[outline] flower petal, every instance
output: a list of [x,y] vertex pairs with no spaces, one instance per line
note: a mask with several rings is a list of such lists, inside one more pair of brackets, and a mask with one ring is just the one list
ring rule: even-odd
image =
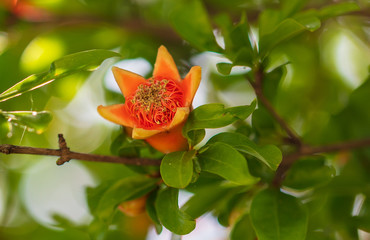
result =
[[113,67],[112,70],[113,73],[116,81],[121,91],[125,98],[135,93],[139,85],[145,83],[147,80],[143,77],[139,75],[129,71],[121,69],[117,67]]
[[181,79],[178,70],[174,61],[172,57],[168,51],[164,46],[160,46],[158,50],[158,52],[155,64],[153,73],[153,77],[156,79],[171,79],[176,81],[180,81]]
[[176,112],[170,124],[166,129],[170,129],[180,124],[186,120],[190,112],[190,111],[189,107],[180,107],[178,108],[177,108]]
[[192,102],[196,92],[199,86],[201,79],[201,67],[199,66],[195,66],[191,68],[189,72],[181,83],[182,88],[184,92],[184,96],[185,106],[190,106]]
[[145,139],[159,133],[165,131],[163,130],[152,130],[140,128],[134,127],[132,133],[132,138],[135,139]]
[[101,106],[103,105],[98,106],[97,110],[100,115],[106,119],[117,124],[122,125],[128,127],[133,127],[134,123],[127,108],[124,104],[115,104],[117,105],[105,106]]
[[166,131],[155,135],[144,140],[146,141],[153,147],[159,151],[166,154],[172,152],[178,151],[187,150],[189,146],[187,140],[183,137],[182,133],[182,129],[184,125],[184,123],[183,123],[168,131]]

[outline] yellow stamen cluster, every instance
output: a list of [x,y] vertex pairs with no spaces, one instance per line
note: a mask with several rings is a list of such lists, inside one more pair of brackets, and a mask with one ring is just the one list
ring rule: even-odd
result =
[[147,83],[139,85],[137,91],[131,98],[127,99],[127,104],[131,113],[133,118],[135,118],[140,125],[139,127],[147,128],[164,125],[171,122],[175,114],[178,107],[182,107],[183,103],[183,92],[174,81],[165,79],[159,80],[150,79]]

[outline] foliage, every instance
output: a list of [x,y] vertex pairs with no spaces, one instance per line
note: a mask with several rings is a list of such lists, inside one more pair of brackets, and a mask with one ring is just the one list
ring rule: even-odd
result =
[[[355,150],[345,143],[351,140],[370,139],[370,114],[367,103],[370,93],[368,33],[366,27],[368,4],[364,1],[331,3],[327,1],[279,0],[252,1],[168,0],[140,1],[117,0],[101,1],[31,1],[7,1],[0,4],[0,86],[0,138],[1,144],[18,144],[23,141],[32,146],[50,148],[56,144],[50,142],[56,132],[69,130],[69,148],[101,154],[125,157],[161,159],[161,166],[125,166],[103,163],[81,163],[96,183],[86,188],[85,195],[91,218],[78,223],[62,215],[53,214],[53,227],[34,216],[24,196],[18,192],[24,191],[26,175],[22,171],[32,168],[33,162],[15,164],[21,157],[2,155],[0,161],[0,239],[104,239],[143,239],[152,224],[159,234],[164,227],[173,233],[173,238],[191,233],[196,228],[196,219],[211,211],[222,226],[230,227],[229,239],[360,239],[359,231],[370,232],[370,158],[369,145]],[[126,59],[145,59],[153,65],[157,48],[163,44],[170,49],[181,73],[186,73],[200,56],[208,56],[206,62],[198,63],[205,69],[201,83],[207,88],[206,101],[192,110],[181,132],[189,144],[189,150],[162,155],[143,141],[130,139],[126,132],[93,119],[93,115],[85,117],[85,110],[105,103],[120,103],[124,100],[103,82],[104,75],[113,63]],[[145,217],[130,218],[117,211],[120,203],[147,196]],[[339,54],[344,42],[348,46],[352,66]],[[182,192],[192,193],[182,206],[178,199]],[[324,146],[338,142],[345,142],[333,151]],[[87,89],[95,91],[90,97],[78,95]],[[67,111],[74,106],[84,106],[76,111]],[[215,54],[222,59],[208,61]]]

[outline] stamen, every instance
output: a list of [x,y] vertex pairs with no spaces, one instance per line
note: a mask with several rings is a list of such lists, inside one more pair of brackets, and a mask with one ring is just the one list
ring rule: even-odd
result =
[[150,79],[147,83],[139,85],[135,94],[127,99],[127,104],[133,118],[136,118],[140,126],[139,127],[147,128],[156,127],[166,124],[172,121],[178,107],[182,107],[183,99],[183,92],[174,81],[165,79],[159,80]]

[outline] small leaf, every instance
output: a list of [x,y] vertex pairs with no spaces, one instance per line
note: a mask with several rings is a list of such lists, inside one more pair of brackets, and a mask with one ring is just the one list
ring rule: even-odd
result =
[[164,188],[158,192],[158,195],[155,204],[156,210],[160,221],[167,229],[176,234],[183,235],[187,234],[194,230],[195,226],[195,221],[187,214],[179,209],[178,204],[178,196],[179,190],[172,188]]
[[264,57],[264,55],[277,45],[282,42],[288,40],[306,30],[307,30],[307,28],[296,20],[290,18],[283,21],[277,25],[273,32],[270,33],[263,36],[261,36],[259,43],[259,48],[261,56]]
[[192,130],[187,133],[187,135],[188,141],[190,146],[194,146],[201,142],[205,136],[206,134],[206,133],[204,129],[195,129],[197,130]]
[[325,158],[308,158],[297,161],[287,173],[286,177],[284,181],[283,185],[296,189],[304,189],[308,188],[313,187],[327,183],[334,177],[335,173],[335,168],[325,165]]
[[237,150],[244,153],[249,154],[255,157],[260,160],[273,170],[276,170],[280,163],[282,159],[282,154],[279,148],[273,145],[258,146],[246,136],[241,134],[237,133],[224,132],[216,135],[209,140],[206,144],[213,144],[219,142],[225,143],[233,147]]
[[188,152],[182,151],[170,153],[165,156],[161,162],[160,171],[162,178],[165,184],[171,187],[178,188],[185,188],[191,181],[193,173],[193,162],[192,160],[195,155],[196,151],[192,150]]
[[258,178],[253,177],[249,172],[246,160],[241,154],[229,145],[222,143],[216,143],[209,146],[205,151],[198,155],[198,159],[201,166],[202,171],[204,171],[216,174],[236,184],[245,185],[251,185],[257,182]]
[[216,65],[218,72],[224,75],[229,75],[233,66],[233,64],[229,63],[217,63]]
[[37,74],[32,75],[19,82],[7,90],[0,94],[0,102],[5,101],[9,99],[20,95],[24,93],[41,87],[53,81],[67,76],[81,71],[92,71],[96,69],[105,59],[113,57],[119,57],[120,54],[111,51],[99,49],[89,50],[67,55],[53,62],[48,72]]
[[223,197],[229,193],[232,189],[220,186],[220,184],[216,182],[200,188],[197,188],[198,191],[185,203],[181,209],[186,213],[190,215],[194,219],[199,217],[216,207],[219,202],[223,200]]
[[342,15],[347,13],[356,11],[360,10],[360,7],[354,2],[342,2],[344,3],[340,3],[327,6],[319,10],[319,14],[320,18],[328,18]]
[[159,234],[162,232],[162,226],[158,218],[158,215],[155,208],[155,201],[157,197],[157,191],[153,191],[149,196],[146,202],[146,210],[148,214],[148,215],[151,219],[153,221],[156,232]]
[[16,126],[24,127],[27,130],[31,132],[35,132],[38,134],[40,134],[45,131],[47,127],[52,119],[52,116],[50,112],[46,111],[37,112],[35,111],[1,111],[0,114],[7,119],[7,121]]
[[177,1],[165,1],[167,9],[166,9],[170,14],[170,22],[175,30],[186,40],[200,50],[213,51],[217,52],[221,50],[217,44],[214,37],[213,32],[212,26],[208,18],[208,14],[203,5],[202,1],[196,0],[179,0]]
[[294,197],[280,192],[274,189],[265,189],[256,195],[253,199],[250,212],[251,220],[259,240],[304,240],[306,236],[308,217],[307,209]]
[[[254,110],[256,106],[256,101],[252,101],[251,105],[239,106],[225,109],[223,104],[209,104],[203,105],[195,109],[191,112],[187,121],[183,129],[183,135],[188,139],[190,143],[195,145],[201,141],[204,137],[203,132],[197,132],[200,134],[192,134],[191,131],[198,130],[208,128],[218,128],[226,126],[233,123],[237,120],[243,120],[249,116]],[[196,136],[196,139],[193,137]]]
[[98,205],[96,209],[96,213],[102,220],[107,219],[111,216],[119,204],[125,201],[134,199],[142,196],[149,192],[156,187],[158,180],[159,179],[146,177],[142,175],[137,176],[129,177],[120,180],[116,182],[105,191],[102,195]]
[[247,240],[254,240],[256,239],[256,235],[251,222],[249,214],[243,214],[243,215],[239,217],[239,218],[235,223],[231,231],[230,236],[231,234],[230,239],[233,240],[242,240],[240,239]]

